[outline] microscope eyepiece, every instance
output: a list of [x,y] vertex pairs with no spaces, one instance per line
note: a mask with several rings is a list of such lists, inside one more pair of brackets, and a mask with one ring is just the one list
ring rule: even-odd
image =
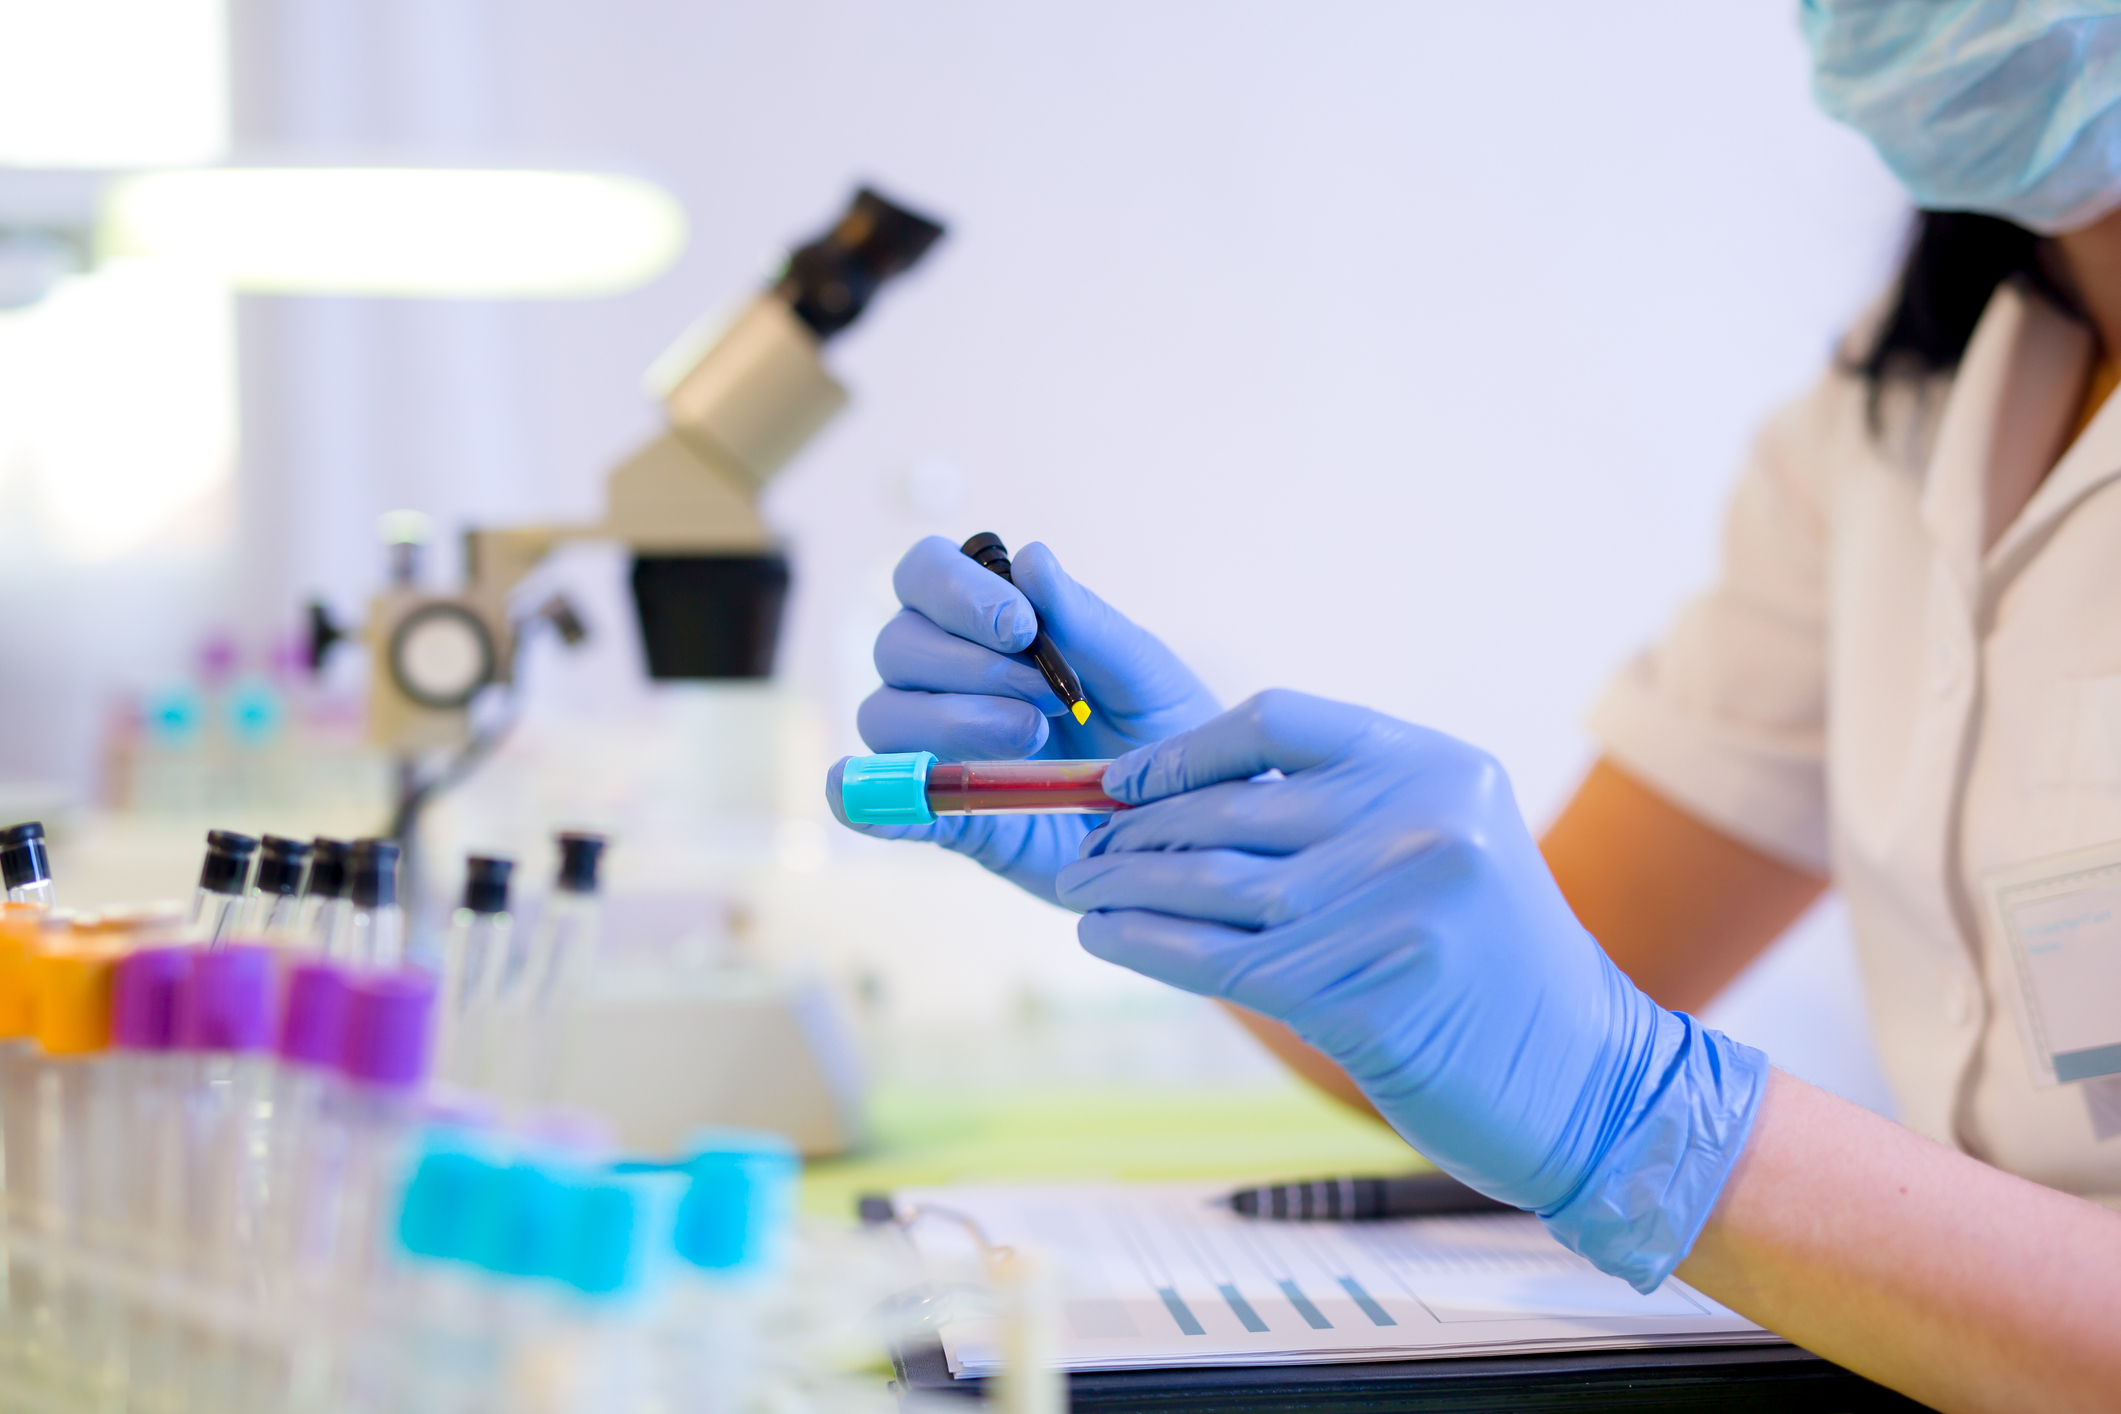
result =
[[903,207],[866,187],[859,189],[847,210],[824,236],[793,251],[774,290],[821,340],[828,339],[857,320],[881,284],[915,265],[945,232],[943,225]]

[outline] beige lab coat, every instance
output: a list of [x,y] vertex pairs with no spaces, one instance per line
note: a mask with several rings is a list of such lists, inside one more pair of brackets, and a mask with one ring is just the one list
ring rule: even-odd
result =
[[1873,432],[1860,379],[1835,371],[1768,425],[1733,496],[1719,577],[1609,688],[1592,716],[1593,731],[1621,765],[1695,815],[1783,860],[1830,876],[1847,901],[1880,1054],[1908,1126],[2021,1175],[2088,1196],[2121,1196],[2121,1077],[2036,1088],[2021,1042],[2008,955],[1991,932],[1977,883],[1986,872],[2121,839],[2121,396],[2113,397],[2065,452],[2094,353],[2089,332],[2032,295],[2006,285],[1987,307],[1957,373],[1890,393]]

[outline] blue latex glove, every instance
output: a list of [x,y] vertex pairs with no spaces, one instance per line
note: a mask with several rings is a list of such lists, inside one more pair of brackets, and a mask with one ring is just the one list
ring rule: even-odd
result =
[[[944,760],[1091,759],[1113,757],[1206,721],[1221,709],[1211,694],[1167,647],[1070,578],[1047,547],[1034,542],[1012,558],[1014,586],[972,560],[946,539],[931,536],[913,545],[894,570],[893,585],[904,608],[879,634],[873,657],[884,684],[862,704],[857,723],[864,741],[875,753],[929,751]],[[881,838],[929,840],[975,860],[1036,895],[1054,900],[1054,874],[1076,857],[1095,816],[957,816],[918,826],[850,826]],[[1093,712],[1088,723],[1076,724],[1025,653],[1040,621],[1079,676]],[[841,761],[828,773],[827,796],[835,815],[847,824],[840,805]]]
[[1538,1213],[1563,1243],[1648,1292],[1686,1256],[1750,1133],[1769,1071],[1765,1056],[1654,1003],[1623,975],[1573,916],[1519,816],[1506,776],[1493,758],[1451,738],[1349,705],[1271,691],[1199,728],[1116,761],[1104,778],[1107,792],[1140,808],[1112,815],[1057,881],[1062,903],[1088,912],[1079,929],[1086,950],[1160,980],[1276,1017],[1342,1066],[1399,1132],[1433,1162],[1485,1193]]

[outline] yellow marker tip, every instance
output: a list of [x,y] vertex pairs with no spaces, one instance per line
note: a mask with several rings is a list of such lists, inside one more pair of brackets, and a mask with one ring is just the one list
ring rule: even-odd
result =
[[1080,724],[1087,724],[1091,714],[1091,709],[1087,701],[1078,701],[1071,706],[1070,710],[1075,720]]

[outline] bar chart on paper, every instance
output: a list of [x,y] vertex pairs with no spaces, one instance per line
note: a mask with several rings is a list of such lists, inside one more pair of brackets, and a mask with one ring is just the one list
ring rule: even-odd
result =
[[[931,1213],[909,1230],[918,1251],[938,1268],[971,1258],[973,1238],[959,1218],[975,1223],[988,1242],[1037,1250],[1056,1273],[1061,1304],[1060,1352],[1067,1369],[1087,1370],[1368,1360],[1775,1340],[1773,1336],[1674,1279],[1644,1296],[1560,1246],[1528,1215],[1496,1214],[1354,1223],[1282,1223],[1243,1218],[1212,1201],[1226,1189],[1197,1185],[972,1186],[904,1191],[895,1195],[899,1210]],[[952,1375],[977,1378],[999,1369],[994,1333],[978,1314],[969,1313],[943,1327],[943,1345]]]

